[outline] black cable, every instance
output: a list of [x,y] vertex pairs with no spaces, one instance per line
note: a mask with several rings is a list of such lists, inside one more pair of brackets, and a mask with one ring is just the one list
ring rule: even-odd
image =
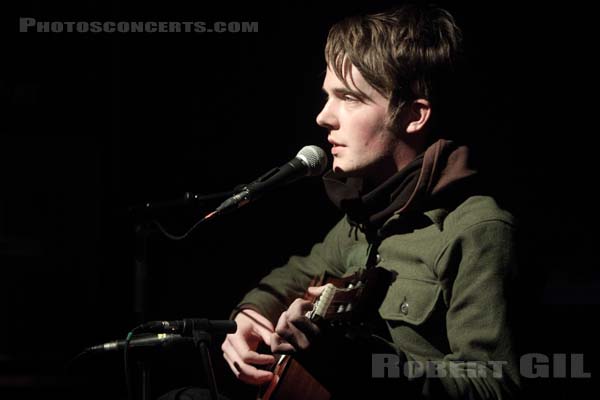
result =
[[85,349],[75,356],[70,359],[65,365],[65,367],[64,367],[66,371],[69,371],[72,365],[78,360],[85,355],[89,353],[89,349]]
[[154,223],[158,228],[160,232],[168,238],[172,240],[181,240],[186,238],[198,225],[214,215],[214,213],[211,213],[204,217],[198,221],[189,229],[183,234],[181,235],[175,235],[167,231],[157,220],[153,220],[152,223]]

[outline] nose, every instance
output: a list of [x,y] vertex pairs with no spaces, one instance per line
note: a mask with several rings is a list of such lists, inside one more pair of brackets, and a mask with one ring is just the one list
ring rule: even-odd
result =
[[323,107],[323,108],[316,118],[316,123],[320,126],[325,128],[329,130],[335,130],[339,129],[339,122],[337,117],[335,113],[332,109],[331,101],[327,101]]

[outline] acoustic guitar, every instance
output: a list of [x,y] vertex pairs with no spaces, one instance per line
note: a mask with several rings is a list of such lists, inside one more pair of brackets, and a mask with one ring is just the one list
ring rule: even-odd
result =
[[[341,278],[332,277],[326,274],[311,282],[311,286],[327,285],[321,295],[317,299],[305,292],[304,298],[314,302],[313,310],[307,313],[307,317],[325,330],[330,329],[351,334],[364,333],[368,331],[371,323],[378,317],[378,310],[395,275],[390,271],[381,267],[375,267],[368,269],[363,269],[352,275]],[[267,384],[260,388],[257,400],[298,400],[302,399],[321,400],[329,400],[332,395],[329,387],[318,378],[294,355],[280,355],[273,367],[274,378]]]

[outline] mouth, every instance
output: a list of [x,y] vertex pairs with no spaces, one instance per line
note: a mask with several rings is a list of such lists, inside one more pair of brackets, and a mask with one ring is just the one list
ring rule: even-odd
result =
[[329,138],[328,137],[328,142],[334,147],[345,147],[345,145],[339,143]]
[[332,145],[331,152],[331,153],[334,157],[338,157],[340,155],[340,151],[342,147],[344,147],[346,146],[335,141],[330,138],[328,138],[328,142]]

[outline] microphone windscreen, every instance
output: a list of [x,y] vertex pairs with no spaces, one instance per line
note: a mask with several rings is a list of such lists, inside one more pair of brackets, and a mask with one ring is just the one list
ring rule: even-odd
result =
[[308,168],[307,176],[314,176],[321,175],[325,170],[327,168],[328,162],[327,156],[323,149],[317,146],[313,145],[309,145],[302,148],[298,153],[296,157],[304,161]]

